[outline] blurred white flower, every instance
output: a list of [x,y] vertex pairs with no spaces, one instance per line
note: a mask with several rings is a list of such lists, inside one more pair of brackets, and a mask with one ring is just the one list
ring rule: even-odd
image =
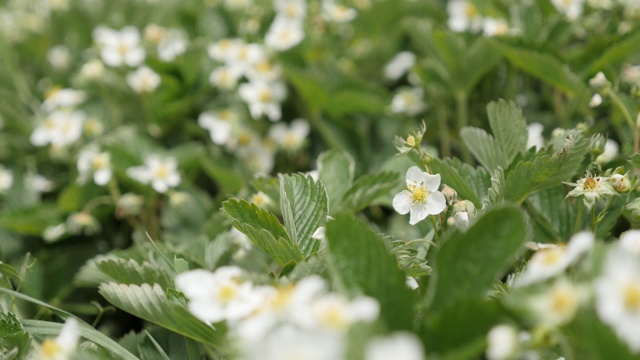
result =
[[413,360],[420,360],[424,359],[424,351],[422,343],[415,334],[407,332],[396,332],[384,337],[374,337],[367,343],[365,351],[365,360],[388,360],[392,359]]
[[415,54],[409,51],[402,51],[397,54],[386,64],[384,68],[384,72],[385,78],[394,81],[400,78],[416,64],[416,58]]
[[632,65],[625,65],[623,68],[621,75],[621,79],[624,81],[631,83],[640,84],[640,65],[630,66]]
[[160,76],[148,67],[146,66],[142,66],[133,72],[127,73],[126,80],[129,86],[137,93],[149,93],[154,91],[160,84],[161,80]]
[[640,230],[633,229],[624,232],[620,235],[619,242],[621,248],[640,256]]
[[290,20],[302,20],[306,15],[307,8],[307,4],[305,0],[274,0],[274,7],[278,14],[277,16],[282,16]]
[[475,32],[481,30],[483,25],[481,16],[477,8],[469,0],[452,0],[447,2],[447,11],[449,16],[448,25],[450,29],[456,32],[474,31]]
[[252,360],[291,360],[295,359],[314,360],[331,360],[344,359],[345,347],[345,342],[343,336],[337,334],[319,331],[302,330],[290,325],[284,325],[277,328],[266,337],[259,342],[245,343],[243,354],[243,359]]
[[30,184],[32,188],[38,192],[43,193],[50,192],[53,188],[53,182],[45,177],[41,175],[37,174],[33,174],[30,178]]
[[214,273],[201,269],[180,273],[175,280],[176,286],[189,300],[188,309],[194,316],[206,323],[215,323],[225,320],[234,323],[256,311],[263,302],[263,298],[250,281],[242,279],[244,270],[234,266],[225,266],[218,268]]
[[589,107],[593,108],[598,106],[601,104],[602,104],[603,99],[601,95],[597,93],[593,95],[588,104]]
[[408,169],[406,176],[407,189],[397,194],[393,199],[393,206],[396,211],[402,215],[410,213],[410,219],[409,224],[414,225],[424,219],[429,215],[436,215],[442,212],[446,207],[446,200],[443,194],[438,191],[440,184],[440,174],[432,175],[422,171],[416,165]]
[[250,81],[264,81],[269,82],[276,81],[280,79],[282,74],[282,69],[280,65],[276,64],[271,61],[267,59],[263,59],[257,63],[253,67],[249,68],[246,75]]
[[503,36],[508,34],[510,30],[508,23],[504,19],[488,18],[484,18],[482,21],[483,34],[490,37],[495,36]]
[[233,129],[238,119],[237,113],[231,109],[224,109],[216,112],[208,111],[200,114],[198,118],[198,125],[203,128],[209,131],[211,139],[216,145],[224,145],[228,143],[231,137]]
[[349,22],[356,18],[357,12],[355,9],[346,7],[346,6],[340,4],[336,4],[335,0],[323,0],[322,5],[323,17],[329,21],[339,23],[344,23]]
[[176,29],[171,29],[167,31],[166,35],[158,44],[158,55],[161,60],[167,62],[173,61],[179,56],[186,52],[188,45],[188,39],[187,35],[184,31]]
[[611,326],[620,339],[627,343],[634,353],[640,352],[640,306],[640,261],[636,255],[627,251],[617,248],[612,248],[607,256],[602,273],[595,281],[596,303],[596,311],[603,322]]
[[563,14],[570,20],[574,20],[578,18],[582,13],[584,4],[584,0],[551,0],[551,4],[552,3],[559,13]]
[[602,153],[596,158],[596,162],[600,164],[605,164],[614,160],[618,156],[619,152],[619,145],[615,140],[611,139],[607,139]]
[[612,5],[614,4],[614,0],[587,0],[588,5],[594,8],[605,10],[607,10],[611,9]]
[[530,308],[533,310],[537,317],[543,324],[554,327],[564,325],[568,323],[574,318],[583,297],[583,294],[579,288],[565,279],[560,279],[553,286],[542,294],[532,297],[529,303]]
[[54,339],[46,339],[41,345],[35,357],[38,360],[66,360],[71,359],[71,357],[75,351],[80,337],[80,327],[78,321],[73,318],[68,318],[58,336]]
[[214,60],[226,63],[231,59],[234,53],[236,48],[244,43],[244,41],[240,39],[224,39],[210,45],[209,44],[208,51],[208,56]]
[[262,61],[267,58],[265,50],[262,45],[254,43],[247,44],[241,41],[240,43],[233,47],[229,57],[227,58],[225,63],[227,66],[235,68],[236,72],[242,75],[246,75],[249,71],[252,68]]
[[608,79],[606,77],[603,72],[599,71],[594,77],[589,80],[589,85],[594,88],[602,88],[608,85],[609,83]]
[[68,69],[71,63],[72,58],[68,48],[64,46],[60,45],[61,46],[56,46],[50,49],[47,54],[47,59],[54,69],[61,71]]
[[303,119],[294,119],[289,126],[283,123],[279,123],[272,125],[269,131],[269,137],[281,148],[288,151],[295,151],[300,150],[306,139],[310,131],[309,123]]
[[304,38],[304,31],[302,22],[298,21],[294,21],[281,17],[276,17],[276,18],[271,25],[265,37],[265,45],[270,48],[277,51],[285,51],[299,44]]
[[311,302],[308,306],[299,308],[295,310],[294,317],[297,323],[304,328],[311,329],[319,329],[334,332],[345,333],[355,322],[373,322],[378,318],[379,312],[379,304],[375,299],[363,296],[350,300],[341,295],[333,293],[329,293],[318,298]]
[[399,113],[414,116],[423,111],[427,107],[423,101],[423,89],[416,87],[412,88],[401,90],[393,97],[390,109],[392,113]]
[[66,229],[71,233],[77,235],[83,234],[86,235],[92,235],[100,232],[101,226],[97,219],[87,212],[81,211],[69,215],[66,222]]
[[85,184],[89,176],[93,175],[94,182],[98,185],[103,186],[107,184],[111,180],[112,174],[110,154],[106,152],[101,153],[95,149],[91,148],[87,148],[79,153],[77,165],[79,175],[77,180],[79,184]]
[[414,277],[410,276],[407,276],[406,278],[405,285],[411,289],[411,290],[415,290],[419,288],[419,285],[417,281]]
[[63,147],[71,144],[78,140],[81,136],[83,123],[86,117],[85,113],[81,111],[74,111],[70,112],[64,111],[54,111],[46,117],[44,121],[34,129],[30,137],[31,143],[36,146],[43,146],[50,144],[56,147]]
[[487,335],[487,339],[488,347],[487,345],[486,355],[489,360],[506,360],[514,358],[518,351],[520,344],[518,332],[511,325],[498,325],[492,328]]
[[560,274],[573,263],[577,261],[580,256],[591,249],[595,241],[594,236],[591,232],[584,231],[576,234],[572,237],[566,246],[564,244],[540,248],[530,259],[525,270],[515,280],[515,285],[520,286],[524,286],[546,280]]
[[79,76],[83,79],[90,80],[95,80],[101,78],[104,73],[104,66],[102,62],[98,59],[92,59],[86,63],[81,67]]
[[238,68],[234,67],[226,66],[220,66],[211,72],[209,77],[209,81],[211,85],[222,89],[227,89],[227,90],[235,88],[237,84],[239,79],[242,75]]
[[5,192],[11,188],[13,184],[13,172],[10,170],[1,165],[0,166],[0,194]]
[[254,119],[259,119],[262,115],[266,115],[271,121],[277,121],[281,119],[281,109],[280,104],[284,99],[286,95],[286,89],[283,83],[279,82],[268,83],[260,81],[255,81],[247,83],[241,84],[239,88],[239,96],[248,104],[251,115]]
[[41,106],[43,111],[47,112],[51,112],[58,109],[69,109],[78,106],[86,100],[86,94],[84,91],[67,88],[63,89],[58,88],[54,88],[47,93],[44,101]]
[[101,55],[102,59],[106,65],[114,67],[125,65],[132,67],[140,66],[145,58],[145,52],[141,44],[140,33],[138,29],[132,26],[126,26],[119,31],[105,27],[99,25],[94,31],[93,36],[96,43],[101,49]]
[[67,227],[65,223],[63,223],[53,226],[48,226],[44,231],[42,237],[43,235],[43,240],[46,242],[54,242],[58,240],[67,233]]
[[157,192],[164,193],[170,188],[178,186],[181,181],[181,177],[177,169],[177,163],[176,159],[172,157],[162,158],[156,155],[150,155],[145,160],[145,165],[128,168],[126,172],[128,176],[144,184],[150,184]]
[[273,203],[272,199],[262,191],[259,191],[259,192],[255,194],[250,198],[250,202],[258,207],[263,209],[268,207],[269,206]]
[[528,136],[527,145],[527,149],[535,146],[537,152],[544,146],[544,139],[543,135],[544,126],[539,123],[532,123],[527,126]]

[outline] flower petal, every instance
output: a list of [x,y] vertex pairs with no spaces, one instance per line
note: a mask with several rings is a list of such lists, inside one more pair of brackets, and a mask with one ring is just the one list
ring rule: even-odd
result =
[[403,215],[408,213],[411,209],[411,197],[409,191],[402,191],[394,196],[392,203],[395,210],[399,213]]
[[441,179],[440,174],[431,175],[427,173],[424,173],[424,180],[425,186],[429,191],[434,192],[432,191],[437,191],[440,185],[441,181]]
[[415,206],[411,208],[410,219],[409,224],[414,225],[423,220],[429,215],[427,211],[426,205],[418,205],[420,206]]
[[446,207],[446,200],[444,196],[441,192],[437,191],[433,191],[428,197],[426,203],[424,207],[428,215],[435,215],[441,213]]
[[420,168],[416,166],[413,166],[407,170],[406,179],[407,185],[413,184],[414,182],[419,183],[423,181],[423,172]]

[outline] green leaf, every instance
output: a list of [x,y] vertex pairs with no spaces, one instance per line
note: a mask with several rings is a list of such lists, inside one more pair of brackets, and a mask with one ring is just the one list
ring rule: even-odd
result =
[[441,175],[442,183],[447,185],[456,190],[459,199],[463,199],[471,201],[477,208],[481,208],[481,195],[487,191],[488,185],[485,185],[487,181],[488,176],[487,172],[480,168],[475,169],[469,165],[454,158],[441,160],[434,157],[430,165],[433,172]]
[[182,335],[213,346],[218,345],[223,338],[223,334],[194,317],[183,305],[169,299],[160,286],[156,284],[152,286],[145,284],[140,286],[119,284],[112,282],[103,284],[99,287],[99,293],[108,301],[115,306],[135,316],[163,327]]
[[500,53],[495,51],[493,47],[485,37],[477,37],[472,45],[465,49],[464,55],[465,59],[465,66],[463,68],[464,71],[459,78],[460,84],[466,93],[470,93],[479,81],[492,69],[496,66],[501,57]]
[[628,346],[620,341],[612,329],[608,326],[602,323],[596,314],[591,310],[586,310],[579,313],[574,321],[567,327],[566,332],[569,342],[576,347],[575,358],[598,360],[618,359],[624,360],[638,359],[637,354],[632,354]]
[[2,358],[4,353],[8,359],[16,358],[17,359],[25,359],[30,350],[31,342],[31,337],[24,329],[17,317],[12,312],[4,313],[0,312],[0,358]]
[[186,260],[174,256],[174,266],[178,274],[185,272],[189,270],[189,264]]
[[636,153],[628,157],[627,161],[635,168],[640,169],[640,153]]
[[496,208],[484,214],[465,232],[454,231],[444,242],[435,256],[432,275],[428,290],[430,311],[438,311],[444,309],[450,303],[466,299],[481,297],[492,287],[495,281],[501,277],[508,266],[514,261],[522,246],[532,236],[524,214],[517,206],[508,207]]
[[22,280],[20,274],[15,268],[8,264],[4,263],[0,260],[0,278],[3,276],[7,278],[11,278],[17,281],[21,282]]
[[[81,336],[103,347],[119,357],[119,359],[128,360],[140,360],[140,359],[104,334],[85,323],[80,321],[80,332]],[[27,319],[22,321],[26,331],[33,335],[46,336],[57,336],[61,331],[64,324],[38,320],[33,320]]]
[[323,107],[324,111],[331,116],[337,118],[352,114],[365,114],[376,115],[384,112],[386,100],[379,96],[362,90],[342,90],[330,95],[327,102]]
[[492,171],[499,166],[505,168],[509,165],[509,161],[508,157],[502,149],[497,140],[492,136],[482,129],[471,127],[465,127],[460,132],[460,137],[465,145],[483,167],[489,171]]
[[634,56],[637,55],[638,49],[638,45],[640,42],[640,31],[636,30],[634,32],[627,34],[621,39],[612,39],[606,44],[611,45],[605,50],[600,52],[598,57],[589,64],[587,73],[592,74],[602,70],[608,67],[617,67],[619,64],[629,60],[630,56]]
[[564,148],[555,152],[551,149],[537,153],[535,157],[532,161],[522,161],[518,162],[514,169],[507,174],[506,181],[503,192],[504,198],[521,203],[532,193],[558,185],[563,181],[569,180],[577,171],[582,169],[582,163],[584,158],[588,151],[589,140],[584,137],[579,132],[575,131],[570,133],[565,142]]
[[48,204],[42,204],[35,207],[21,209],[9,211],[4,211],[0,213],[0,228],[23,235],[41,236],[44,230],[49,226],[56,225],[61,222],[61,215],[56,206]]
[[575,233],[574,228],[578,214],[576,209],[583,206],[582,201],[575,201],[573,204],[565,199],[567,192],[564,185],[560,185],[538,192],[529,197],[525,203],[527,211],[531,217],[544,233],[544,236],[535,240],[541,242],[560,241],[568,239]]
[[323,153],[318,157],[317,166],[320,180],[325,186],[329,200],[329,208],[331,213],[335,209],[339,208],[341,202],[344,194],[353,182],[355,170],[355,161],[348,153],[336,150],[330,150]]
[[158,353],[163,360],[170,360],[170,359],[163,349],[151,335],[150,333],[145,330],[144,332],[147,336],[148,338],[153,344]]
[[568,67],[562,62],[549,54],[526,48],[520,46],[512,45],[493,39],[492,42],[496,50],[500,52],[515,66],[547,83],[556,87],[567,93],[576,95],[580,95],[589,91],[577,75]]
[[381,315],[391,330],[406,329],[411,329],[414,315],[413,308],[413,293],[405,284],[406,276],[398,267],[396,258],[389,253],[381,237],[377,235],[365,224],[347,215],[338,215],[334,220],[327,223],[326,235],[331,255],[343,283],[351,290],[359,290],[370,296],[375,297],[381,304]]
[[280,224],[275,216],[267,211],[258,208],[258,207],[243,200],[231,199],[223,203],[223,210],[231,220],[234,227],[249,237],[254,244],[265,252],[281,265],[284,265],[292,261],[297,262],[301,261],[304,257],[298,247],[291,240],[284,227]]
[[398,174],[393,172],[381,172],[377,173],[372,173],[364,175],[358,178],[350,188],[345,192],[340,210],[357,212],[367,207],[378,197],[385,195],[397,185],[398,181]]
[[139,263],[131,259],[126,259],[119,258],[115,259],[108,259],[97,261],[96,265],[99,270],[106,275],[113,281],[124,284],[132,285],[153,284],[158,284],[164,289],[174,286],[173,277],[163,269],[156,265],[147,262]]
[[527,123],[522,114],[522,110],[512,102],[507,102],[501,99],[497,102],[488,103],[487,110],[489,122],[491,129],[496,141],[506,156],[507,160],[505,165],[509,165],[518,154],[524,152],[526,148],[528,138]]
[[279,175],[280,183],[280,206],[284,221],[285,226],[293,244],[297,245],[301,253],[306,257],[316,252],[320,245],[320,241],[311,237],[316,230],[325,223],[328,212],[328,203],[327,194],[323,183],[314,181],[311,177],[300,174],[293,175]]
[[235,193],[241,189],[246,179],[239,173],[231,169],[231,166],[225,166],[207,157],[202,157],[200,160],[200,166],[207,175],[228,193]]

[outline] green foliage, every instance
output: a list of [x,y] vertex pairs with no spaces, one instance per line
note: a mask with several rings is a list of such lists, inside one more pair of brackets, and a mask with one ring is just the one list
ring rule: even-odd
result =
[[465,232],[454,232],[445,241],[438,251],[432,265],[434,269],[428,289],[430,311],[438,311],[443,309],[449,304],[459,301],[483,296],[485,292],[491,288],[495,280],[501,277],[519,253],[523,244],[531,238],[531,232],[524,214],[517,207],[509,206],[492,209],[484,214]]
[[128,260],[119,258],[117,259],[106,259],[97,261],[97,268],[103,273],[108,276],[111,281],[129,285],[137,285],[148,284],[152,285],[157,284],[166,289],[173,286],[173,274],[169,274],[166,270],[158,266],[147,262],[139,263],[131,259]]
[[332,260],[338,272],[339,279],[334,279],[344,284],[350,291],[361,291],[365,294],[376,298],[381,304],[381,314],[390,330],[411,329],[413,320],[413,295],[410,289],[405,285],[406,275],[398,269],[397,260],[387,250],[381,237],[376,234],[365,224],[350,216],[341,214],[327,224],[326,234]]
[[356,212],[361,210],[368,206],[377,198],[386,194],[397,185],[397,174],[389,172],[380,172],[378,173],[373,173],[361,176],[355,181],[351,187],[345,192],[340,210]]
[[15,233],[24,235],[41,236],[43,232],[47,227],[59,224],[61,216],[60,212],[56,206],[48,204],[37,205],[37,206],[9,211],[3,211],[0,215],[0,229],[5,229]]
[[203,343],[215,346],[222,340],[223,333],[203,323],[192,315],[183,304],[168,298],[166,294],[158,284],[152,286],[148,284],[136,285],[128,285],[111,282],[102,284],[99,289],[100,294],[108,301],[115,306],[133,315]]
[[17,317],[11,312],[6,313],[0,312],[0,358],[7,359],[26,359],[31,345],[31,336],[25,331]]
[[339,207],[344,195],[348,188],[352,185],[355,174],[355,160],[347,153],[334,150],[330,150],[319,155],[317,162],[317,167],[319,175],[319,180],[325,185],[329,201],[329,208],[331,212]]

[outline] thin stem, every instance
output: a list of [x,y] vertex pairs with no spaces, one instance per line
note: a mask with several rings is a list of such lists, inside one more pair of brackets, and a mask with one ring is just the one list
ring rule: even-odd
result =
[[597,231],[597,227],[598,225],[596,217],[596,210],[594,206],[591,210],[591,214],[592,230],[593,234],[595,235]]
[[449,130],[450,132],[448,121],[447,122],[446,110],[442,107],[438,107],[437,114],[438,125],[439,129],[441,153],[443,157],[451,157],[451,144]]
[[[456,112],[457,118],[456,117],[457,128],[458,133],[467,125],[468,121],[468,111],[467,94],[463,91],[457,91],[456,94]],[[461,142],[460,147],[462,158],[466,163],[471,163],[471,155],[467,148]]]
[[583,212],[583,207],[585,206],[579,206],[575,224],[574,226],[573,233],[575,233],[579,232],[582,218]]
[[429,216],[432,222],[433,227],[434,231],[434,242],[439,243],[439,237],[438,232],[437,223],[435,219],[435,216]]
[[622,102],[620,98],[614,91],[610,91],[609,94],[610,97],[616,105],[619,108],[630,127],[634,132],[634,153],[638,153],[640,149],[640,131],[637,126],[637,125],[629,112]]

